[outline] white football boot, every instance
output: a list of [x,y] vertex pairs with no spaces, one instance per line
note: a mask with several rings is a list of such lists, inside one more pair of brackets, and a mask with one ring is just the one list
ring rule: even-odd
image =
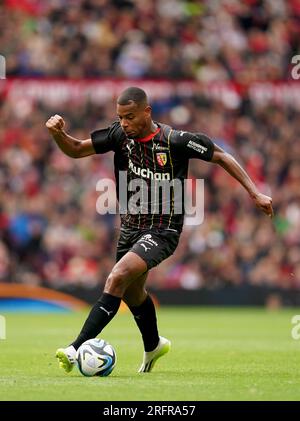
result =
[[159,342],[156,348],[152,351],[148,352],[144,352],[143,361],[141,366],[139,370],[137,371],[140,373],[151,372],[155,364],[158,359],[169,351],[171,347],[171,342],[167,339],[163,337],[159,336]]
[[71,345],[66,348],[61,348],[57,349],[56,354],[56,358],[58,359],[59,363],[59,367],[65,370],[66,373],[68,373],[72,370],[75,363],[76,357],[76,352],[75,348]]

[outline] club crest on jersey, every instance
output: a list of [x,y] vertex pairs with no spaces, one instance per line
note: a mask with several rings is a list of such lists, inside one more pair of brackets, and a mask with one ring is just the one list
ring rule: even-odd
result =
[[167,161],[167,154],[165,153],[156,153],[156,156],[158,164],[162,167],[165,166],[165,165]]

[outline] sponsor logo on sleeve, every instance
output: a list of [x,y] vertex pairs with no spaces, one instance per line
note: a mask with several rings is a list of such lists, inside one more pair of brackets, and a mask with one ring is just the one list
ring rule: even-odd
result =
[[188,147],[202,154],[205,154],[203,153],[207,152],[207,148],[202,145],[199,144],[191,140],[190,140],[187,145],[187,147]]

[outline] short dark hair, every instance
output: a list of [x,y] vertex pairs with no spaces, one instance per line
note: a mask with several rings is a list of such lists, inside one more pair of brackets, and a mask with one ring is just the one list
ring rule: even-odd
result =
[[118,105],[128,105],[131,103],[129,102],[134,102],[138,105],[145,105],[145,107],[148,103],[148,99],[146,94],[145,91],[140,88],[136,87],[130,87],[126,89],[120,94],[120,95],[117,100]]

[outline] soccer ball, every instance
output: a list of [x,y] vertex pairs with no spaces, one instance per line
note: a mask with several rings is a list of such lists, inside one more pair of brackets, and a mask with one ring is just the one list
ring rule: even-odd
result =
[[95,338],[86,341],[78,348],[76,356],[77,364],[80,372],[85,376],[100,376],[102,377],[107,376],[111,373],[114,368],[116,364],[116,354],[114,348],[107,342],[102,339]]

